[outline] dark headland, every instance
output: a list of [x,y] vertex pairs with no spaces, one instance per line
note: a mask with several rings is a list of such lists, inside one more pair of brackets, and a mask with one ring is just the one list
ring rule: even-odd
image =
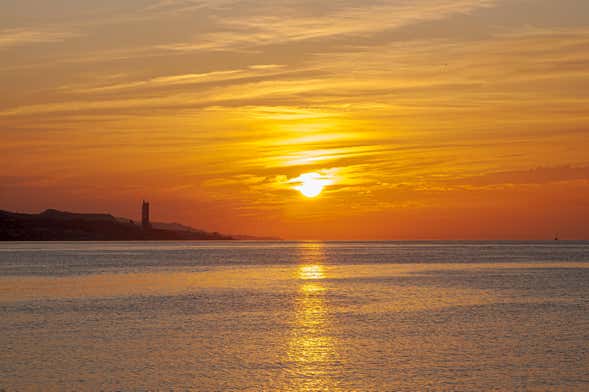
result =
[[75,213],[49,209],[37,214],[16,213],[0,210],[0,241],[141,241],[164,240],[214,240],[273,239],[278,238],[262,238],[247,236],[227,235],[216,232],[209,232],[176,223],[158,223],[149,221],[149,213],[147,209],[147,216],[143,215],[142,223],[125,218],[119,218],[109,214]]

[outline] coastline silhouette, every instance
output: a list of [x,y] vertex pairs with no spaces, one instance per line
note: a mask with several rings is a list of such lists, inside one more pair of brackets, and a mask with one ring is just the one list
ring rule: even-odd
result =
[[115,217],[107,213],[77,213],[48,209],[38,214],[19,213],[0,210],[0,241],[142,241],[165,240],[212,240],[279,239],[268,237],[258,237],[239,235],[230,235],[196,229],[182,224],[151,222],[150,217],[150,203],[143,200],[141,211],[141,222],[137,223],[133,219]]

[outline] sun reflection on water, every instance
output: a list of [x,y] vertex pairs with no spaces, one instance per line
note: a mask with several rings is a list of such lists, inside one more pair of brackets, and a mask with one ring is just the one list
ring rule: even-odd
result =
[[292,366],[292,370],[289,375],[289,390],[300,391],[324,391],[338,389],[333,376],[333,371],[338,362],[336,358],[335,341],[329,316],[328,304],[326,300],[328,289],[322,282],[326,277],[325,267],[321,263],[324,259],[324,252],[322,244],[314,243],[306,243],[301,246],[301,259],[306,262],[297,268],[297,278],[300,283],[295,301],[294,314],[294,322],[288,347],[288,361]]
[[321,265],[303,265],[299,267],[298,272],[299,279],[304,280],[315,280],[324,279],[325,277],[324,267]]

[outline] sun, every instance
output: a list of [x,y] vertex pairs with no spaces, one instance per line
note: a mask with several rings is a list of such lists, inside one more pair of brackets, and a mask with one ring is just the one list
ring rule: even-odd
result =
[[301,175],[293,181],[299,184],[293,188],[297,190],[304,196],[310,198],[315,198],[321,194],[325,186],[330,185],[332,181],[318,173],[312,172],[314,173],[306,173]]
[[305,196],[311,198],[318,196],[322,191],[324,187],[325,186],[318,181],[314,180],[309,180],[307,181],[302,183],[300,187],[299,186],[299,191]]

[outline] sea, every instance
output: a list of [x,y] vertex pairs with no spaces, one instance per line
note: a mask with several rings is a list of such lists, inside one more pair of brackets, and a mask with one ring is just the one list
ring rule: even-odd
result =
[[72,242],[0,243],[0,391],[589,391],[589,242],[550,241],[543,242],[218,242]]

